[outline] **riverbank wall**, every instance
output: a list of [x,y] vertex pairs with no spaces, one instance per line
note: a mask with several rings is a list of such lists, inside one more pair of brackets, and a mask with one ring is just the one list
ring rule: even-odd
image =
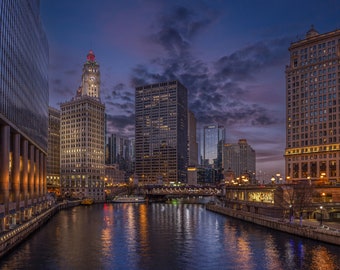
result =
[[206,209],[214,212],[256,224],[276,230],[296,235],[303,237],[328,243],[336,245],[340,245],[340,234],[339,230],[333,230],[323,228],[325,227],[305,225],[303,222],[302,225],[293,223],[275,218],[265,216],[253,213],[246,212],[241,210],[237,210],[229,208],[215,204],[207,204]]
[[51,208],[36,216],[24,223],[19,225],[15,228],[7,232],[1,234],[0,239],[0,259],[12,250],[23,241],[44,224],[60,210],[80,205],[80,201],[67,201],[60,203],[53,206]]

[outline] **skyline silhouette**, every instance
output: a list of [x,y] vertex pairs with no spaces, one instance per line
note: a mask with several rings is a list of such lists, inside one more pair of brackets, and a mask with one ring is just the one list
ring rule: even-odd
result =
[[305,38],[306,33],[313,24],[320,34],[337,29],[340,25],[338,1],[284,1],[279,2],[265,1],[131,1],[117,1],[101,0],[95,3],[91,1],[58,1],[46,0],[41,2],[42,19],[48,37],[50,49],[50,106],[58,108],[60,103],[70,100],[75,94],[81,82],[82,67],[89,49],[93,49],[101,70],[101,100],[105,103],[108,116],[108,127],[110,132],[130,136],[134,135],[134,92],[136,86],[177,79],[188,89],[189,109],[193,111],[197,119],[198,129],[205,125],[215,123],[226,127],[226,142],[235,143],[242,138],[246,139],[256,152],[256,168],[270,178],[274,172],[284,173],[285,125],[285,66],[289,64],[289,55],[288,48],[292,42]]

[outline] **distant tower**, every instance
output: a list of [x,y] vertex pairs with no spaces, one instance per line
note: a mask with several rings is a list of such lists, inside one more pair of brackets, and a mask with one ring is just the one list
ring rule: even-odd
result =
[[196,132],[197,128],[195,115],[192,111],[188,111],[188,184],[192,185],[196,185],[197,183],[197,175],[198,155],[198,146]]
[[48,192],[53,192],[59,195],[60,193],[60,111],[54,108],[49,107],[49,116],[48,135],[47,170],[47,188]]
[[201,165],[212,168],[217,169],[221,169],[222,165],[222,150],[225,138],[225,128],[222,126],[214,125],[204,126],[203,131],[202,146],[201,148],[203,161],[202,159]]
[[90,197],[97,201],[103,201],[105,198],[104,190],[105,162],[105,156],[104,152],[105,148],[105,107],[100,100],[100,79],[99,66],[95,59],[94,51],[90,51],[87,56],[87,60],[83,67],[82,84],[78,89],[76,95],[72,100],[61,105],[61,189],[62,196],[79,198]]
[[306,34],[306,38],[292,43],[289,48],[290,56],[290,63],[286,67],[286,138],[285,161],[285,173],[288,182],[309,181],[324,183],[340,183],[340,140],[339,119],[340,75],[339,71],[340,53],[340,30],[321,34],[312,27]]
[[240,139],[237,144],[233,144],[229,143],[224,144],[223,155],[223,161],[224,173],[226,177],[230,177],[232,171],[234,178],[240,178],[245,177],[249,182],[247,183],[255,183],[256,174],[255,176],[256,168],[256,156],[255,152],[249,144],[248,144],[246,139]]
[[147,85],[136,88],[136,95],[135,99],[136,107],[136,118],[135,140],[136,162],[135,168],[136,176],[140,182],[154,184],[167,184],[187,181],[187,150],[188,134],[187,89],[178,81],[171,81],[157,84]]

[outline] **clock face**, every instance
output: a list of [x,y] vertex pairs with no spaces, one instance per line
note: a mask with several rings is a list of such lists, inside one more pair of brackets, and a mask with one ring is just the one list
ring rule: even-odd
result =
[[91,82],[95,82],[95,77],[94,76],[90,76],[90,78],[89,78]]

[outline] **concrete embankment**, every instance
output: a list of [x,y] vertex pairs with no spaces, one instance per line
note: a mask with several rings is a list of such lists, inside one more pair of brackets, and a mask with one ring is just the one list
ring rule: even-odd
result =
[[0,258],[5,255],[13,249],[24,240],[32,233],[42,226],[45,223],[53,216],[62,209],[64,209],[75,206],[80,204],[80,201],[71,201],[73,202],[67,201],[69,202],[64,202],[56,205],[45,211],[37,216],[9,231],[1,234],[0,239]]
[[339,230],[333,230],[322,228],[319,226],[311,226],[302,224],[302,226],[299,224],[292,224],[286,221],[281,221],[278,219],[264,216],[239,210],[236,210],[214,204],[207,204],[205,209],[215,212],[253,223],[267,227],[273,229],[308,238],[336,245],[340,245],[340,234]]

